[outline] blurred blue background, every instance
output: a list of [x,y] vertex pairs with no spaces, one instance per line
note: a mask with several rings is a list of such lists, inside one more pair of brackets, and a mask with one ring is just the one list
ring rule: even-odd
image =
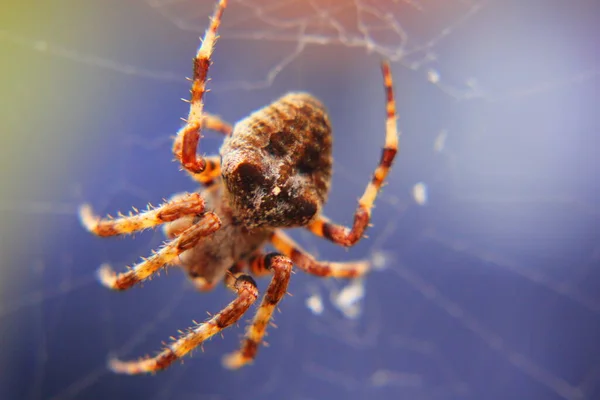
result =
[[[161,230],[118,239],[99,239],[83,231],[75,212],[80,203],[89,201],[100,214],[126,211],[196,187],[172,161],[170,141],[186,111],[187,83],[193,54],[212,8],[213,1],[61,2],[9,2],[0,16],[1,81],[0,226],[0,399],[303,399],[600,399],[600,182],[598,176],[600,65],[598,5],[593,1],[428,1],[399,3],[386,1],[270,2],[233,0],[226,11],[212,69],[205,109],[233,122],[290,90],[309,90],[328,106],[334,128],[334,182],[326,213],[337,222],[350,224],[356,203],[378,161],[384,134],[384,97],[378,61],[391,57],[401,134],[401,152],[376,206],[369,238],[347,252],[299,230],[291,234],[319,258],[335,260],[372,259],[379,268],[366,278],[357,318],[346,317],[331,300],[348,282],[325,281],[297,272],[267,340],[253,366],[233,372],[220,367],[221,356],[237,347],[244,327],[231,328],[180,363],[154,376],[118,376],[107,371],[105,363],[111,353],[127,360],[159,350],[163,341],[229,302],[232,294],[220,287],[208,295],[195,292],[178,269],[124,293],[111,293],[96,283],[94,272],[104,261],[121,270],[162,243]],[[208,132],[200,145],[205,154],[217,153],[221,137]],[[427,189],[427,202],[421,206],[413,197],[413,187],[422,181]],[[316,315],[306,304],[308,298],[321,298],[325,310]]]

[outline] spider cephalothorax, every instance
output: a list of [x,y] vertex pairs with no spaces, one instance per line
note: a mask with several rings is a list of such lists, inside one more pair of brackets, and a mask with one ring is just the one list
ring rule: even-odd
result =
[[[258,298],[258,290],[252,276],[273,276],[239,350],[226,356],[223,363],[230,368],[238,368],[254,360],[275,308],[286,293],[293,265],[310,274],[321,277],[355,278],[369,271],[369,262],[318,262],[284,233],[282,228],[302,226],[314,234],[346,247],[354,245],[361,239],[369,223],[372,206],[393,162],[398,146],[398,137],[390,68],[386,62],[382,66],[387,108],[385,143],[380,161],[359,202],[351,229],[331,222],[321,212],[328,195],[332,166],[332,131],[324,106],[310,94],[290,93],[237,123],[235,128],[218,118],[203,111],[203,99],[210,59],[226,0],[220,0],[194,61],[189,116],[173,142],[173,153],[185,171],[197,182],[206,188],[200,191],[175,195],[164,205],[127,216],[102,219],[94,215],[89,205],[82,206],[80,212],[81,221],[88,230],[99,236],[123,235],[162,225],[168,240],[162,248],[123,273],[115,273],[107,264],[99,270],[100,282],[114,290],[125,290],[147,279],[168,265],[181,266],[198,290],[211,290],[219,280],[238,295],[235,299],[205,322],[196,325],[169,344],[158,355],[127,362],[112,360],[109,366],[116,372],[134,374],[164,369],[219,332],[237,322]],[[219,156],[201,157],[196,153],[202,129],[216,130],[226,136]],[[279,252],[265,254],[261,248],[268,242]]]
[[318,214],[322,205],[326,202],[331,178],[332,160],[331,150],[332,144],[331,127],[324,106],[308,93],[290,93],[271,104],[253,113],[236,124],[231,135],[226,138],[221,149],[222,173],[229,202],[237,218],[249,228],[268,226],[274,228],[304,226]]

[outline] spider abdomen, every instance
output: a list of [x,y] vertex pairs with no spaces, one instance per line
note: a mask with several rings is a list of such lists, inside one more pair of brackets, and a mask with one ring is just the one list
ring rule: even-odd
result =
[[221,149],[223,179],[226,187],[226,196],[236,217],[249,228],[264,227],[289,227],[306,225],[316,216],[327,199],[330,184],[332,163],[332,140],[331,127],[325,107],[312,95],[305,93],[289,93],[271,104],[253,113],[236,124],[232,135],[226,138]]

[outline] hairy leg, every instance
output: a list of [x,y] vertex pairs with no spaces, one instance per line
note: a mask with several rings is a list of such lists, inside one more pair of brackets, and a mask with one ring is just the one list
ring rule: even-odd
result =
[[359,204],[354,216],[354,222],[351,229],[331,222],[326,217],[322,216],[317,218],[306,227],[316,235],[327,239],[335,243],[346,247],[355,245],[362,238],[370,220],[372,208],[378,193],[384,182],[393,163],[396,154],[398,150],[397,116],[393,91],[393,84],[389,63],[385,62],[382,65],[382,69],[386,94],[386,108],[387,114],[385,143],[380,162],[374,173],[371,181],[367,186],[363,195],[359,200]]
[[[211,186],[219,178],[221,173],[220,158],[219,156],[204,157],[205,165],[204,170],[197,173],[186,169],[186,172],[197,182],[205,186]],[[217,131],[227,136],[232,133],[232,126],[228,123],[213,115],[204,113],[203,126],[201,127],[212,130]],[[180,162],[184,135],[177,135],[173,145],[173,151]]]
[[201,129],[204,123],[205,115],[203,112],[203,97],[206,90],[206,84],[208,72],[211,61],[210,59],[217,39],[217,33],[220,23],[222,15],[227,4],[227,0],[220,0],[213,16],[209,27],[206,31],[200,47],[194,59],[190,104],[190,109],[184,126],[179,131],[173,145],[173,151],[176,157],[181,163],[184,169],[192,173],[200,173],[206,168],[206,162],[202,157],[197,154],[199,140],[201,136]]
[[123,273],[117,273],[109,266],[105,264],[99,269],[98,274],[101,283],[113,290],[125,290],[146,279],[155,273],[165,265],[176,262],[180,254],[196,245],[202,238],[211,234],[220,228],[221,222],[217,215],[211,212],[207,212],[202,216],[200,220],[188,228],[150,257],[137,264],[128,271]]
[[347,278],[356,278],[361,276],[370,270],[370,263],[366,261],[342,262],[325,262],[315,260],[310,254],[305,251],[288,236],[280,230],[276,230],[273,234],[270,240],[274,247],[279,251],[290,258],[294,264],[304,271],[310,274],[322,277]]
[[205,168],[202,172],[198,173],[194,173],[187,171],[190,176],[197,182],[204,186],[208,187],[212,186],[215,182],[221,175],[221,165],[220,156],[212,156],[203,158],[206,164]]
[[204,201],[199,193],[186,193],[156,208],[143,212],[127,216],[120,214],[118,218],[110,218],[102,219],[94,214],[90,204],[85,204],[80,207],[79,212],[80,220],[85,228],[96,235],[105,237],[109,236],[129,234],[176,220],[185,216],[200,214],[204,212],[205,206]]
[[250,260],[250,268],[259,272],[266,271],[273,273],[273,277],[251,324],[247,330],[241,346],[240,350],[229,354],[223,358],[223,363],[227,368],[236,369],[241,367],[254,360],[259,346],[261,343],[273,313],[278,304],[286,293],[292,270],[292,263],[289,258],[277,253],[270,253],[266,255],[262,254],[257,255]]
[[178,339],[163,349],[157,356],[149,358],[143,358],[133,361],[121,361],[117,359],[110,360],[109,366],[114,372],[128,374],[150,373],[165,369],[174,362],[196,348],[209,338],[238,321],[256,300],[258,296],[258,290],[253,279],[246,274],[235,278],[231,287],[237,294],[237,298],[221,311],[208,320],[191,328]]
[[231,134],[233,130],[232,126],[227,122],[223,120],[219,117],[215,115],[207,113],[204,113],[204,119],[203,128],[215,131],[227,136]]

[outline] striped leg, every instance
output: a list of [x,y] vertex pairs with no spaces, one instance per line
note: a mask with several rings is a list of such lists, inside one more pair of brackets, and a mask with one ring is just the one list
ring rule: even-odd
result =
[[251,324],[248,328],[241,346],[240,350],[226,355],[223,359],[224,366],[231,369],[237,369],[253,361],[264,336],[269,322],[276,307],[286,293],[292,270],[292,263],[290,259],[277,253],[270,253],[266,255],[260,254],[250,260],[250,269],[255,270],[260,273],[266,270],[273,273],[273,277],[269,285],[258,310]]
[[98,274],[101,283],[113,290],[125,290],[142,281],[149,277],[165,265],[176,261],[181,253],[195,246],[202,238],[211,234],[220,228],[221,222],[217,215],[211,212],[206,212],[199,221],[191,226],[150,257],[145,259],[126,272],[117,274],[113,271],[111,267],[105,264],[99,269]]
[[[220,156],[213,156],[209,157],[205,157],[204,159],[206,163],[204,170],[198,173],[186,170],[193,179],[204,186],[211,186],[220,175],[221,173],[220,160]],[[218,117],[210,114],[205,113],[202,127],[219,132],[226,136],[231,135],[233,128],[229,123],[225,122]],[[178,135],[173,145],[173,152],[177,155],[181,154],[183,135]],[[181,161],[180,157],[177,159]]]
[[[227,122],[223,120],[218,116],[209,113],[203,112],[203,117],[201,127],[201,129],[206,129],[215,131],[227,136],[231,134],[234,128]],[[173,151],[175,154],[177,156],[181,154],[183,144],[182,139],[184,137],[177,135],[173,144]],[[188,102],[187,100],[184,101]]]
[[206,86],[207,76],[210,64],[210,59],[217,37],[217,32],[221,19],[222,15],[227,4],[227,0],[220,0],[211,21],[210,25],[205,34],[194,60],[193,72],[189,113],[184,126],[179,131],[173,145],[173,151],[176,157],[181,163],[184,169],[192,173],[198,173],[203,171],[206,166],[206,162],[201,156],[197,155],[197,150],[203,124],[207,124],[212,121],[203,122],[206,117],[203,111],[203,97],[206,90]]
[[176,220],[184,216],[200,214],[204,212],[205,206],[204,201],[200,194],[196,193],[188,193],[180,196],[159,207],[134,215],[125,216],[121,215],[115,219],[110,218],[102,219],[95,215],[90,205],[86,204],[82,205],[79,210],[80,220],[85,228],[96,235],[105,237],[109,236],[129,234]]
[[177,360],[196,348],[209,338],[238,321],[256,300],[258,296],[258,290],[253,279],[247,275],[242,275],[235,279],[232,288],[239,296],[220,312],[205,322],[198,324],[190,329],[178,339],[166,347],[157,356],[150,358],[143,358],[133,361],[122,361],[115,359],[110,360],[109,366],[114,372],[128,374],[150,373],[165,369]]
[[268,263],[269,258],[263,253],[259,251],[254,254],[254,255],[250,257],[247,263],[249,271],[253,276],[258,277],[262,277],[268,275],[272,273],[272,269]]
[[352,246],[358,242],[363,236],[365,230],[369,223],[371,214],[371,209],[378,193],[391,167],[398,149],[398,142],[397,119],[393,89],[393,83],[390,68],[388,62],[383,62],[382,67],[387,103],[386,108],[387,112],[385,144],[382,153],[381,159],[377,168],[376,168],[371,181],[367,186],[363,196],[360,198],[358,207],[355,213],[352,229],[332,223],[327,218],[320,216],[308,225],[306,228],[316,235],[327,239],[333,242],[346,247]]
[[370,264],[366,261],[344,262],[325,262],[315,260],[312,256],[302,249],[288,236],[281,230],[276,230],[270,240],[273,246],[279,251],[290,258],[294,264],[304,271],[310,274],[322,277],[347,278],[356,278],[361,276],[368,272],[370,268]]
[[205,164],[205,168],[202,172],[196,173],[191,172],[188,170],[189,175],[197,182],[207,187],[209,187],[213,185],[216,179],[220,178],[221,172],[221,164],[219,156],[213,156],[204,158]]

